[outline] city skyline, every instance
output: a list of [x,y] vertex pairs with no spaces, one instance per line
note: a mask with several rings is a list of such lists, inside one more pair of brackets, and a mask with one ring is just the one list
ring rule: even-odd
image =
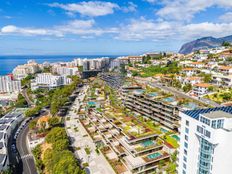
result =
[[229,35],[232,28],[232,14],[231,10],[232,6],[232,2],[224,0],[213,0],[209,1],[203,0],[177,0],[173,1],[167,0],[160,1],[152,0],[137,0],[120,2],[111,0],[103,1],[52,1],[50,0],[33,2],[28,0],[23,0],[19,3],[15,0],[10,0],[0,3],[0,39],[3,44],[0,47],[0,55],[51,54],[86,54],[90,55],[99,54],[109,54],[113,55],[126,54],[139,54],[152,51],[178,51],[181,45],[186,42],[202,37],[210,36],[219,37]]

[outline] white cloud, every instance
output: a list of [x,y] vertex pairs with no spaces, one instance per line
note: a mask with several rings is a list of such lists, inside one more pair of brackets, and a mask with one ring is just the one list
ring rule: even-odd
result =
[[228,12],[224,14],[219,17],[220,20],[224,22],[232,22],[232,12]]
[[137,9],[137,5],[132,2],[128,2],[128,6],[126,7],[121,7],[122,11],[126,13],[131,12],[135,12]]
[[232,1],[228,0],[163,0],[162,3],[164,6],[164,7],[157,11],[156,14],[165,19],[171,20],[190,21],[194,16],[196,14],[207,9],[208,8],[214,6],[226,8],[232,8]]
[[60,32],[47,29],[37,28],[23,28],[12,25],[6,25],[8,26],[4,26],[1,30],[1,33],[4,34],[20,34],[29,36],[38,35],[44,36],[48,35],[47,36],[51,35],[58,36],[62,36],[62,32],[61,34]]
[[146,1],[150,3],[154,3],[158,0],[143,0]]
[[196,38],[194,39],[201,37],[210,36],[217,37],[221,37],[229,35],[231,35],[232,27],[232,23],[214,23],[204,22],[202,23],[194,24],[190,24],[186,25],[181,28],[180,27],[180,32],[183,33],[183,37],[187,39]]
[[156,22],[152,20],[147,20],[143,18],[141,18],[137,20],[132,20],[129,24],[125,26],[120,26],[122,27],[118,30],[120,31],[118,36],[116,36],[117,39],[126,40],[146,40],[144,39],[153,40],[164,39],[169,36],[173,35],[174,30],[174,25],[173,23],[165,22]]
[[65,4],[59,3],[52,3],[48,5],[51,7],[56,7],[64,9],[69,15],[73,15],[76,13],[80,13],[81,15],[94,17],[98,16],[102,16],[110,14],[113,14],[115,9],[119,9],[119,7],[117,4],[109,2],[95,1],[87,1],[89,2],[82,1],[84,2],[76,3]]
[[87,36],[97,36],[101,35],[105,33],[113,33],[116,31],[111,29],[105,30],[104,30],[100,28],[96,28],[94,27],[95,21],[93,20],[73,20],[63,25],[60,25],[49,28],[33,28],[23,27],[19,27],[12,25],[8,25],[3,27],[0,31],[1,34],[9,35],[13,34],[17,35],[34,36],[49,36],[62,37],[66,35],[71,34],[82,36],[86,35]]

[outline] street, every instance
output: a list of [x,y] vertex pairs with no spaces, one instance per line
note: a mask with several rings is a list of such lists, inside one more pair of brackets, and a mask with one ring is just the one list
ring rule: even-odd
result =
[[37,174],[36,165],[35,167],[34,159],[32,155],[29,151],[28,148],[26,141],[27,141],[27,136],[29,129],[28,123],[23,130],[22,129],[16,141],[16,146],[19,152],[23,165],[20,165],[21,169],[22,172],[20,173],[27,174]]

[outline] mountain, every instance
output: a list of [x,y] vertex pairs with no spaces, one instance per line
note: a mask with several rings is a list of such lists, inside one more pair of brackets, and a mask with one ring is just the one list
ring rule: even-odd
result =
[[205,37],[201,38],[184,44],[179,51],[179,53],[184,54],[188,54],[195,51],[200,50],[198,49],[212,48],[220,46],[223,42],[224,41],[231,42],[232,44],[232,35],[224,37],[221,38],[207,37]]

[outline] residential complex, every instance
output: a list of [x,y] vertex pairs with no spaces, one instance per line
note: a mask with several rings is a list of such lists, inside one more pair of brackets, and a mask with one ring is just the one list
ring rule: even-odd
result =
[[171,129],[176,129],[177,131],[179,117],[178,115],[179,109],[177,105],[178,102],[172,97],[167,96],[159,94],[158,92],[153,92],[145,94],[145,91],[142,89],[133,90],[133,91],[127,94],[124,93],[124,88],[122,88],[122,90],[123,100],[126,107],[146,116],[162,124]]
[[40,68],[39,64],[34,61],[31,60],[27,62],[27,64],[22,65],[18,65],[15,69],[14,67],[13,73],[14,77],[15,78],[20,80],[26,77],[27,75],[36,73],[41,71],[41,66]]
[[79,73],[79,71],[77,67],[71,66],[54,65],[53,65],[52,68],[52,72],[55,74],[66,76],[71,76],[78,75]]
[[13,93],[17,92],[16,93],[21,91],[21,81],[15,80],[13,80],[13,76],[12,78],[9,74],[8,76],[0,76],[0,93]]
[[46,88],[51,89],[62,86],[67,85],[71,83],[71,79],[65,76],[55,75],[50,74],[52,73],[41,73],[36,75],[35,80],[34,78],[31,82],[31,89],[34,90],[38,89],[39,88]]
[[220,107],[204,109],[194,110],[185,111],[180,113],[181,120],[180,135],[180,146],[178,150],[178,174],[198,174],[227,174],[231,173],[231,167],[232,163],[231,160],[232,152],[229,150],[232,145],[232,105],[227,107]]

